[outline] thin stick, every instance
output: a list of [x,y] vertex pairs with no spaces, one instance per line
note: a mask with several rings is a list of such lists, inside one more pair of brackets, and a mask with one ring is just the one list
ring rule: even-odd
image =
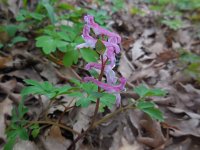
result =
[[72,129],[64,125],[60,124],[56,122],[48,121],[30,121],[28,125],[24,127],[27,128],[33,124],[49,124],[54,125],[69,131],[75,134],[81,135],[80,134],[79,132]]

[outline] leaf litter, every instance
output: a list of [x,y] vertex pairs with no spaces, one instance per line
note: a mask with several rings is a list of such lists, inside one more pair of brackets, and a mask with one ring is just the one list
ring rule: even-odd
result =
[[[199,112],[200,103],[199,99],[200,95],[200,84],[190,77],[183,76],[183,70],[181,69],[179,57],[180,57],[179,49],[182,48],[187,51],[199,53],[199,44],[191,44],[196,42],[195,30],[191,30],[192,25],[173,32],[165,26],[160,26],[154,22],[156,14],[149,10],[145,3],[134,1],[134,6],[143,7],[146,14],[145,16],[129,14],[129,9],[112,14],[111,10],[112,17],[109,21],[113,28],[122,35],[123,39],[127,38],[132,40],[127,41],[122,44],[125,49],[121,56],[117,69],[119,73],[126,77],[131,85],[135,86],[141,83],[146,83],[151,87],[164,89],[169,93],[164,97],[154,97],[149,101],[154,101],[161,109],[164,113],[165,125],[157,122],[138,110],[128,111],[112,118],[110,121],[99,126],[88,134],[88,136],[78,143],[77,149],[96,149],[125,150],[164,149],[169,150],[173,149],[196,150],[200,149],[200,143],[198,142],[200,138],[200,110]],[[21,50],[17,47],[13,47],[12,51],[7,52],[9,55],[1,53],[0,62],[0,86],[1,90],[0,95],[0,125],[0,145],[2,146],[6,140],[5,134],[5,130],[12,107],[20,102],[20,92],[24,85],[23,79],[35,79],[38,81],[43,81],[47,80],[57,85],[65,83],[66,85],[68,80],[73,77],[80,79],[81,74],[78,68],[67,69],[52,62],[40,53],[35,53],[36,49],[31,51],[27,44]],[[72,141],[75,135],[64,131],[59,126],[43,126],[43,131],[38,140],[32,141],[18,141],[13,149],[65,149]],[[94,107],[92,104],[91,107],[78,109],[78,110],[73,109],[65,113],[62,121],[79,132],[86,130],[90,123],[90,119],[92,116]],[[34,112],[41,111],[42,105],[47,105],[45,97],[37,97],[26,99],[27,106],[30,107],[31,116],[37,118],[41,116]],[[67,105],[68,97],[59,97],[63,104],[59,103],[49,113],[53,118],[59,117],[64,110],[63,106]],[[15,15],[21,3],[17,5],[12,0],[8,2],[8,10],[1,6],[0,10],[7,14]],[[84,1],[83,6],[90,3],[92,7],[98,7],[97,4],[91,1]],[[130,99],[124,93],[123,104]],[[125,4],[130,9],[129,3],[132,5],[132,0]],[[132,91],[127,88],[127,93]]]

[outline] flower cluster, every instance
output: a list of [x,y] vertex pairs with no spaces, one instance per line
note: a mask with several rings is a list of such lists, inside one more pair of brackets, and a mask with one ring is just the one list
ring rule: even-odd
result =
[[[90,15],[86,15],[84,18],[86,24],[85,25],[83,29],[83,33],[82,36],[85,42],[76,46],[78,49],[86,47],[93,48],[95,48],[96,43],[98,39],[95,38],[90,35],[91,28],[94,32],[96,36],[107,36],[109,40],[104,40],[101,42],[105,45],[106,49],[105,53],[103,55],[104,72],[106,79],[107,83],[102,82],[98,80],[93,77],[85,77],[84,80],[86,82],[92,82],[94,83],[109,93],[113,93],[116,97],[116,102],[118,107],[119,106],[121,101],[121,97],[119,93],[120,91],[124,90],[126,82],[126,79],[122,77],[123,78],[117,79],[117,78],[113,69],[115,66],[115,62],[116,60],[115,55],[119,53],[120,49],[118,45],[121,41],[121,37],[117,34],[109,31],[101,27],[94,21],[94,17]],[[103,66],[103,65],[99,63],[91,62],[92,63],[88,63],[85,67],[85,69],[89,70],[95,68],[93,69],[101,70]],[[119,84],[117,84],[117,80],[119,80]],[[109,63],[108,64],[105,62],[109,61]]]

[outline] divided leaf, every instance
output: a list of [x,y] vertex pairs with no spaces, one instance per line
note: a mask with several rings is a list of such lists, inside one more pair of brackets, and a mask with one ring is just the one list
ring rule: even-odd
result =
[[70,67],[74,62],[76,64],[78,60],[79,55],[78,52],[79,51],[73,50],[69,50],[71,51],[67,51],[64,56],[63,60],[63,64],[68,67]]
[[163,120],[164,122],[163,114],[157,107],[156,109],[155,103],[151,102],[148,102],[146,101],[141,100],[137,102],[136,107],[141,110],[148,114],[148,115],[154,119],[155,119],[162,122]]
[[38,82],[33,80],[23,80],[30,86],[25,87],[22,91],[21,94],[22,96],[26,96],[32,94],[44,95],[51,99],[59,95],[61,95],[67,93],[71,88],[71,86],[56,87],[52,84],[46,81],[41,83]]
[[88,48],[82,48],[84,49],[80,49],[80,52],[83,58],[86,62],[96,62],[98,60],[99,56],[96,52],[97,51],[92,50]]
[[167,93],[163,90],[157,88],[153,89],[148,88],[146,85],[142,84],[140,85],[135,88],[134,87],[134,92],[138,94],[140,97],[155,96],[165,96],[166,94]]

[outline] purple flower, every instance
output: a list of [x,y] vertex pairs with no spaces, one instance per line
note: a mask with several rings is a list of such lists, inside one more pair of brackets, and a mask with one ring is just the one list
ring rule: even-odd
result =
[[119,85],[110,85],[106,83],[104,83],[100,81],[97,81],[99,80],[92,78],[94,77],[85,77],[84,80],[86,82],[92,82],[96,84],[101,88],[108,92],[112,93],[117,92],[119,92],[125,89],[126,79],[122,77],[119,79],[120,83]]
[[[113,69],[111,65],[106,65],[104,70],[106,77],[107,83],[112,85],[116,83],[117,79],[115,72],[111,69]],[[97,63],[91,62],[92,63],[88,63],[85,67],[85,69],[89,70],[93,68],[100,70],[101,70],[102,65]]]
[[91,48],[95,48],[95,45],[97,40],[93,38],[93,37],[89,35],[90,31],[90,29],[86,24],[83,29],[83,33],[82,36],[85,42],[85,43],[80,44],[76,46],[76,48],[81,49],[81,48],[85,48],[86,46],[86,48],[90,47]]
[[[104,54],[103,55],[103,59],[104,63],[108,58],[109,64],[105,64],[104,73],[105,74],[107,83],[102,82],[92,77],[85,77],[84,80],[86,82],[92,82],[97,85],[101,88],[105,90],[106,92],[114,94],[116,97],[116,102],[117,106],[119,106],[121,101],[121,97],[119,92],[125,89],[126,79],[122,77],[122,78],[119,79],[119,83],[120,84],[116,85],[117,79],[116,75],[113,69],[115,66],[116,59],[115,56],[116,54],[120,53],[120,48],[118,44],[121,42],[121,37],[117,34],[109,31],[101,27],[94,21],[94,17],[90,15],[88,15],[84,17],[84,19],[86,23],[83,29],[83,31],[82,36],[85,42],[76,46],[78,49],[86,47],[92,48],[96,48],[95,47],[97,40],[98,39],[90,35],[90,30],[92,29],[96,35],[104,36],[104,35],[108,37],[108,41],[102,41],[106,48],[106,50]],[[89,70],[93,68],[99,70],[103,69],[102,68],[102,64],[91,62],[92,63],[88,63],[85,67],[85,69]]]
[[116,97],[116,101],[117,107],[120,105],[121,101],[121,97],[119,93],[121,91],[125,89],[126,79],[122,77],[122,78],[119,79],[120,83],[119,85],[111,85],[101,82],[96,79],[95,79],[92,77],[85,77],[84,80],[86,82],[92,82],[96,84],[101,88],[108,92],[109,93],[113,93]]
[[90,15],[88,15],[84,17],[85,22],[86,22],[89,27],[92,28],[96,35],[104,35],[108,36],[108,41],[113,43],[117,43],[116,44],[121,42],[121,37],[117,34],[109,31],[101,27],[96,23],[95,24],[94,17]]

